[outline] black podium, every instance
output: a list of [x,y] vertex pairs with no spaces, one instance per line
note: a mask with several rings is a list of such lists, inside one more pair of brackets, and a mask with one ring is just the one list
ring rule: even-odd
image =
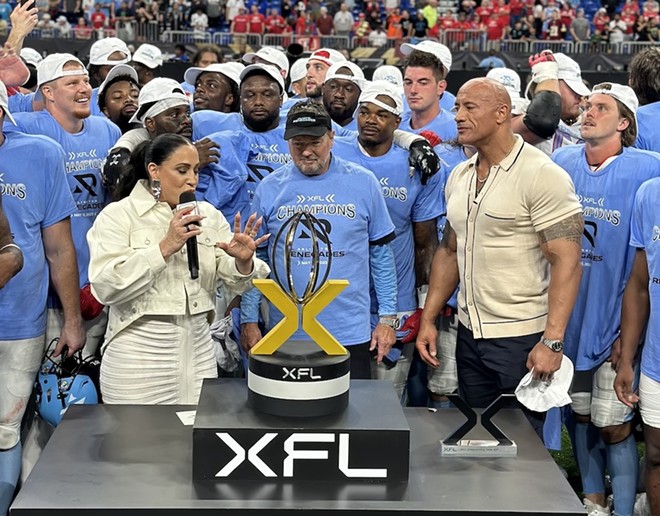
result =
[[[183,426],[176,412],[195,409],[189,406],[148,406],[72,405],[50,441],[11,509],[10,516],[109,516],[196,515],[200,514],[279,515],[379,514],[390,515],[442,514],[475,515],[495,513],[499,515],[585,515],[577,497],[519,410],[503,410],[495,419],[499,426],[518,443],[518,456],[514,458],[440,458],[439,441],[462,423],[462,417],[456,409],[432,413],[424,409],[403,409],[410,431],[410,465],[408,482],[367,483],[363,482],[314,482],[278,480],[213,482],[192,480],[192,426]],[[247,399],[247,390],[243,380],[222,380],[227,402],[239,418]],[[351,404],[370,388],[368,381],[353,381],[351,385]],[[485,438],[476,431],[474,438]],[[379,453],[388,454],[385,446]]]

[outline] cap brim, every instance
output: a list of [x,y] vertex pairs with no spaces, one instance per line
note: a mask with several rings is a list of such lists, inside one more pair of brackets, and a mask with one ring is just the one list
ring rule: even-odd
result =
[[195,86],[196,81],[198,77],[202,72],[203,68],[198,68],[192,67],[188,68],[184,74],[184,81],[189,84]]
[[4,113],[5,119],[9,120],[12,124],[16,126],[17,125],[12,115],[8,110],[8,106],[4,105],[0,105],[0,108],[2,108]]
[[317,126],[301,127],[294,127],[286,128],[284,135],[284,139],[287,140],[299,136],[308,136],[319,137],[325,134],[331,130],[326,126]]
[[574,79],[563,79],[572,91],[581,96],[588,96],[592,93],[589,89],[582,81]]
[[400,46],[400,51],[402,55],[408,55],[415,49],[415,45],[413,45],[409,43],[405,43]]

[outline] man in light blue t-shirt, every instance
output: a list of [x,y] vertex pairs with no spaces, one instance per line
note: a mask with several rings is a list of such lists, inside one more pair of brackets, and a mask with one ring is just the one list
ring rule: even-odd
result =
[[[262,232],[275,235],[292,216],[302,212],[314,215],[326,231],[321,232],[316,228],[298,226],[289,257],[294,286],[298,292],[302,292],[309,278],[312,239],[309,232],[314,231],[318,238],[320,267],[330,267],[328,279],[348,279],[349,285],[317,318],[339,342],[351,351],[351,378],[371,378],[372,351],[380,363],[395,341],[396,312],[396,276],[393,252],[389,244],[395,237],[394,228],[378,183],[373,174],[358,165],[347,162],[331,153],[334,138],[330,117],[320,103],[308,102],[296,104],[288,113],[284,138],[288,141],[292,161],[263,179],[255,191],[253,210],[263,217]],[[257,323],[259,300],[253,291],[244,296],[241,316],[242,330],[251,340],[243,339],[249,349],[262,337]],[[284,271],[284,242],[269,238],[268,249],[262,249],[261,256],[274,257],[272,268]],[[374,286],[378,302],[380,319],[372,333],[370,322],[370,280]],[[282,316],[271,304],[268,330],[280,321]],[[309,337],[300,330],[292,337],[309,341]]]
[[[49,278],[63,302],[64,321],[56,351],[58,356],[67,345],[70,355],[85,344],[85,335],[81,322],[76,255],[71,233],[70,218],[76,210],[66,179],[64,169],[64,153],[59,145],[47,137],[27,135],[16,132],[0,133],[0,195],[4,212],[13,233],[13,243],[6,233],[7,223],[0,220],[0,415],[0,515],[6,516],[20,473],[22,451],[20,441],[21,423],[44,352],[46,327],[46,307]],[[0,124],[7,120],[9,125],[15,122],[8,110],[7,91],[0,82]],[[16,267],[6,270],[7,257],[17,259],[16,252],[22,250],[23,262],[22,269],[9,279]]]
[[[562,148],[553,153],[552,159],[570,174],[582,207],[585,228],[582,240],[582,276],[577,299],[565,333],[565,354],[574,362],[576,371],[571,392],[573,414],[575,419],[574,450],[580,470],[586,508],[603,512],[606,505],[605,469],[610,473],[616,515],[632,516],[637,484],[638,456],[632,429],[633,411],[617,400],[613,387],[620,343],[621,309],[624,288],[632,267],[634,251],[630,246],[630,222],[635,194],[644,181],[660,176],[660,155],[632,148],[637,132],[635,113],[639,104],[631,87],[611,83],[595,85],[581,118],[581,136],[586,143]],[[603,458],[601,440],[605,443],[605,454]]]
[[[400,398],[408,376],[415,339],[430,270],[432,257],[437,246],[437,219],[444,211],[442,174],[435,174],[425,186],[415,173],[412,177],[407,170],[408,153],[393,143],[394,132],[398,127],[403,106],[400,94],[396,87],[385,81],[377,81],[367,85],[358,100],[356,115],[358,139],[337,137],[333,148],[335,155],[364,167],[372,172],[379,181],[389,214],[395,226],[396,238],[391,242],[396,267],[397,285],[397,343],[381,365],[374,364],[374,376],[379,379],[392,380]],[[377,323],[379,307],[377,300],[372,294],[372,324]]]
[[660,152],[660,134],[657,121],[660,116],[660,83],[658,79],[660,72],[660,50],[655,46],[639,51],[630,64],[629,84],[637,96],[640,106],[637,112],[638,133],[635,147],[642,149]]
[[[658,514],[660,510],[660,491],[657,487],[660,482],[660,179],[655,178],[640,186],[636,196],[632,215],[630,244],[635,250],[635,256],[630,277],[624,292],[621,325],[621,352],[614,387],[619,400],[632,410],[638,401],[645,428],[646,460],[645,485],[651,514]],[[638,396],[635,392],[635,363],[640,362],[636,352],[642,339],[644,344],[641,360],[641,373]]]
[[[106,318],[101,306],[95,302],[89,291],[88,278],[89,251],[86,236],[96,217],[109,200],[101,179],[101,167],[109,151],[121,135],[119,128],[105,117],[90,116],[91,100],[91,89],[88,72],[78,59],[70,54],[55,53],[48,56],[38,65],[38,86],[37,97],[44,100],[45,110],[37,112],[16,114],[16,127],[5,124],[5,131],[15,130],[28,134],[46,136],[56,141],[64,151],[63,165],[68,183],[77,208],[71,219],[71,230],[76,251],[80,286],[83,299],[91,302],[89,311],[83,313],[88,334],[88,346],[85,353],[93,353],[104,334]],[[49,328],[46,339],[55,338],[60,334],[63,322],[62,310],[66,300],[60,299],[55,291],[49,294]]]

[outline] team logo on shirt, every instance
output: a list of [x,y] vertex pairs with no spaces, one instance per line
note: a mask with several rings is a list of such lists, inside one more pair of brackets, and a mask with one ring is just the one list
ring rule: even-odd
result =
[[590,244],[591,248],[583,248],[581,257],[583,266],[590,267],[592,262],[599,262],[603,260],[603,256],[595,254],[594,250],[596,246],[596,239],[598,231],[598,226],[596,222],[590,221],[585,221],[584,226],[583,235],[587,242]]
[[401,187],[389,186],[389,177],[384,177],[379,180],[381,186],[381,190],[385,198],[390,198],[404,202],[408,199],[408,189],[405,187]]
[[26,199],[26,185],[22,183],[5,183],[3,177],[5,173],[0,173],[0,195],[4,195],[14,197],[20,200]]
[[653,233],[652,242],[656,242],[660,240],[660,227],[656,226],[654,226],[653,229]]
[[583,207],[583,215],[585,218],[589,218],[606,221],[616,227],[620,225],[621,221],[621,213],[619,210],[609,209],[605,206],[605,198],[602,197],[598,198],[585,196],[578,194],[577,197]]

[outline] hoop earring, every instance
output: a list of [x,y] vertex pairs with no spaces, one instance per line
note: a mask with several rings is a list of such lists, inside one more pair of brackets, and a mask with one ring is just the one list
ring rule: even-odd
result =
[[157,202],[159,201],[161,193],[161,185],[159,180],[157,179],[152,180],[152,181],[150,186],[152,195]]

